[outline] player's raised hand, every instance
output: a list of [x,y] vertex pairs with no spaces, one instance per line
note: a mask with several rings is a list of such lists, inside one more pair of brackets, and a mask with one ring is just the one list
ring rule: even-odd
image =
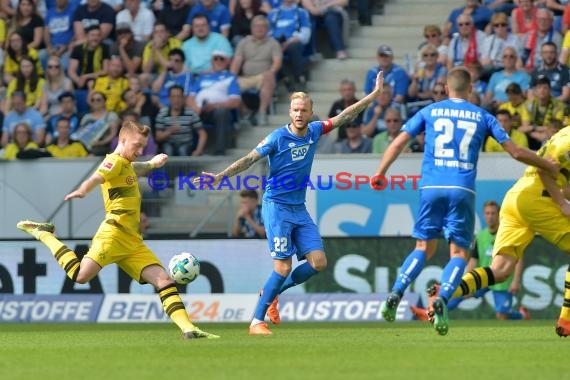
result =
[[168,160],[168,156],[165,154],[161,153],[156,155],[150,160],[149,161],[153,166],[155,168],[159,168],[165,165]]
[[377,95],[381,94],[383,92],[384,78],[383,70],[379,70],[376,79],[375,87],[373,91]]
[[203,188],[209,186],[214,186],[220,182],[221,178],[214,174],[209,172],[202,172],[201,175],[193,179],[193,184],[199,188]]

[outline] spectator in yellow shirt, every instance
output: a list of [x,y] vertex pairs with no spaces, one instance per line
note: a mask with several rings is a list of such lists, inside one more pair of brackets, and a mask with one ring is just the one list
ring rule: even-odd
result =
[[[510,112],[506,110],[498,110],[496,113],[496,117],[499,123],[507,133],[510,137],[512,142],[517,145],[523,147],[528,148],[528,140],[525,134],[517,130],[512,128],[511,119],[512,118]],[[484,146],[484,152],[505,152],[501,144],[491,137],[488,137],[486,142]]]
[[39,59],[38,53],[34,48],[29,48],[25,43],[21,33],[17,31],[12,31],[9,36],[7,47],[5,50],[4,71],[3,79],[6,84],[10,82],[15,76],[19,69],[20,61],[22,57],[27,56],[33,59],[38,75],[42,76],[44,73]]
[[530,121],[531,117],[527,108],[525,96],[519,84],[513,82],[508,85],[505,91],[508,98],[508,102],[502,103],[499,107],[500,110],[505,110],[509,111],[512,117],[511,120],[512,127],[523,133],[531,132],[532,128]]
[[39,146],[32,140],[32,131],[29,125],[25,123],[21,122],[15,126],[12,137],[13,142],[8,144],[5,149],[2,158],[8,160],[13,160],[17,159],[19,154],[24,151],[29,150],[38,150]]
[[70,118],[62,117],[57,121],[56,128],[58,133],[57,137],[52,144],[48,145],[46,149],[54,158],[78,158],[85,157],[89,154],[85,146],[81,142],[70,139],[70,131],[71,127]]
[[108,65],[107,75],[101,76],[96,79],[94,84],[93,91],[99,92],[104,94],[106,98],[106,106],[108,111],[112,111],[116,113],[119,113],[126,109],[126,104],[122,99],[122,95],[129,87],[128,79],[124,75],[124,71],[123,64],[119,56],[112,56]]
[[154,24],[151,40],[144,47],[142,59],[143,83],[145,87],[149,86],[152,79],[157,75],[168,69],[169,62],[168,55],[172,49],[181,47],[181,41],[175,38],[171,37],[165,24],[159,21]]
[[8,83],[6,100],[4,106],[4,114],[7,114],[11,109],[11,96],[16,91],[20,91],[26,93],[26,105],[29,107],[39,108],[42,96],[45,80],[38,75],[34,60],[27,56],[23,56],[20,61],[20,65],[15,77]]

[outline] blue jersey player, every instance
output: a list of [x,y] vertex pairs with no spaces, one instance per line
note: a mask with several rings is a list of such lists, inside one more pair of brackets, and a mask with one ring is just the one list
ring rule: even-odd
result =
[[[330,120],[309,122],[313,115],[313,104],[309,96],[302,92],[292,93],[289,113],[291,122],[273,131],[251,152],[217,174],[202,173],[213,178],[212,187],[225,178],[233,176],[245,170],[263,157],[267,157],[269,165],[269,175],[265,192],[263,198],[262,213],[268,241],[270,254],[274,261],[274,269],[263,287],[249,330],[249,335],[267,335],[272,334],[264,320],[266,313],[274,324],[278,324],[280,319],[277,307],[277,295],[289,288],[301,284],[320,271],[324,270],[327,264],[322,242],[318,229],[308,213],[305,205],[306,181],[309,177],[319,138],[324,134],[355,119],[383,90],[383,72],[378,72],[375,88],[371,93]],[[304,262],[292,270],[292,255]],[[193,183],[199,185],[203,178],[196,178]]]
[[[539,167],[553,173],[557,170],[555,165],[537,156],[533,152],[515,145],[491,114],[467,101],[471,88],[469,71],[462,67],[456,67],[448,73],[446,88],[450,99],[435,103],[421,110],[402,127],[402,131],[387,149],[375,175],[383,176],[410,139],[425,131],[425,152],[421,171],[419,212],[412,234],[417,239],[415,248],[404,261],[390,294],[381,311],[385,320],[391,322],[395,320],[397,308],[404,291],[419,274],[427,261],[435,252],[438,238],[443,234],[450,246],[450,259],[443,271],[440,282],[441,286],[439,296],[434,302],[434,327],[441,336],[448,332],[447,302],[460,282],[465,268],[474,231],[475,180],[479,153],[487,135],[492,135],[514,159]],[[381,186],[382,177],[376,177],[372,187]]]

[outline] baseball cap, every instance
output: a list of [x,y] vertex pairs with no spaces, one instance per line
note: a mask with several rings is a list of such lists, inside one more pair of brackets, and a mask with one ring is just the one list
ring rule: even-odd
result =
[[214,57],[218,56],[226,58],[230,58],[231,57],[229,53],[223,50],[219,49],[213,51],[211,56]]
[[380,55],[393,56],[393,52],[391,47],[387,45],[383,44],[384,45],[380,45],[378,48],[377,54]]
[[121,22],[116,25],[116,31],[117,33],[123,31],[131,31],[132,33],[132,29],[130,23],[126,22]]

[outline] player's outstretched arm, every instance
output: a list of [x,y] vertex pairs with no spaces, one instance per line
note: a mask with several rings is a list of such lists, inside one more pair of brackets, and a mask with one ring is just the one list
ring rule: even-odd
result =
[[382,93],[383,89],[384,79],[383,72],[384,71],[380,70],[376,78],[376,82],[374,90],[369,94],[359,101],[343,110],[340,114],[330,119],[332,123],[332,127],[333,129],[346,124],[350,122],[356,118],[359,114],[367,108],[372,101]]
[[562,213],[568,217],[570,217],[570,205],[567,201],[563,189],[561,189],[553,178],[542,170],[538,168],[538,173],[540,178],[546,189],[550,195],[552,200],[559,206]]
[[388,147],[383,156],[371,184],[373,188],[382,186],[382,179],[378,177],[386,176],[385,175],[391,165],[405,148],[411,137],[407,132],[401,132],[392,142]]
[[544,159],[540,157],[534,152],[526,148],[514,144],[510,139],[502,144],[503,148],[515,159],[528,165],[534,166],[538,168],[543,170],[546,174],[550,176],[554,179],[556,179],[559,173],[559,166],[555,163],[551,161]]
[[133,170],[134,168],[136,175],[140,175],[149,171],[156,168],[159,168],[165,165],[168,160],[168,156],[162,153],[156,155],[149,160],[141,162],[132,162]]
[[70,200],[76,198],[83,198],[98,185],[102,184],[104,182],[104,178],[98,173],[94,173],[91,177],[86,180],[74,191],[68,194],[64,198],[65,201]]
[[[225,169],[219,173],[215,174],[208,172],[202,172],[202,176],[198,177],[193,180],[193,184],[198,186],[202,184],[207,184],[213,186],[217,185],[224,177],[232,177],[246,170],[250,167],[256,162],[263,157],[254,149],[249,153],[236,161]],[[207,179],[203,180],[205,176]]]

